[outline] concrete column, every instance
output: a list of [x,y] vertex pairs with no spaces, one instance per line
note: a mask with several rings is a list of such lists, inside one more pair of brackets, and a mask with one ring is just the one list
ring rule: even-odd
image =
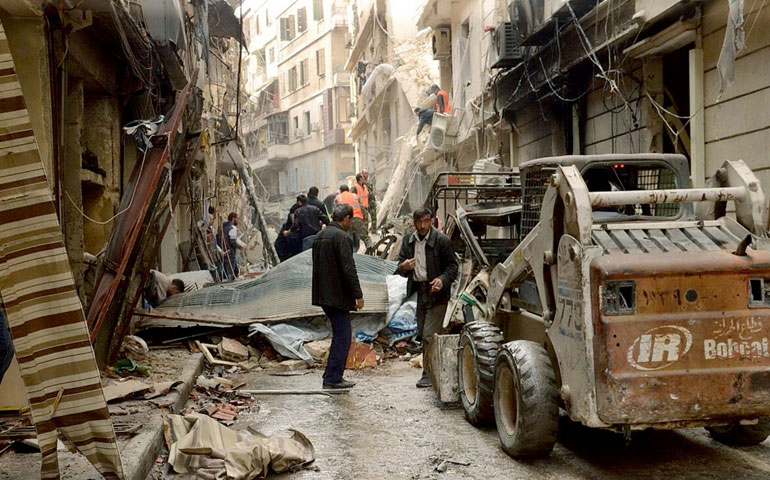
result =
[[68,79],[67,97],[64,101],[64,129],[65,143],[61,161],[62,165],[62,225],[70,265],[81,301],[85,301],[83,289],[83,237],[82,192],[80,175],[82,158],[81,135],[81,127],[83,120],[83,88],[82,81],[74,77]]

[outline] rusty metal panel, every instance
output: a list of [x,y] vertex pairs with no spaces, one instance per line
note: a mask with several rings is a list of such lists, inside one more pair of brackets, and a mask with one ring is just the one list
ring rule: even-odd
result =
[[[750,298],[749,278],[770,278],[770,252],[752,250],[745,258],[723,251],[666,253],[654,255],[606,255],[591,262],[592,292],[595,334],[594,343],[598,415],[608,424],[660,424],[666,422],[701,423],[707,420],[751,418],[770,414],[770,302],[759,304]],[[633,286],[633,305],[622,314],[611,312],[607,306],[608,287],[613,281]]]

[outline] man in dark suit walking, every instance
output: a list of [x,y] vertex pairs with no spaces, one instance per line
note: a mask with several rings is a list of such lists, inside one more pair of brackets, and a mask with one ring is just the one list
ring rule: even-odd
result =
[[332,326],[332,342],[323,379],[323,388],[328,389],[352,388],[356,383],[343,379],[343,373],[345,368],[352,335],[350,317],[350,311],[363,309],[364,301],[353,256],[353,249],[347,232],[351,226],[353,215],[353,208],[347,204],[337,205],[332,214],[332,222],[317,235],[312,248],[313,264],[312,287],[312,304],[322,307]]

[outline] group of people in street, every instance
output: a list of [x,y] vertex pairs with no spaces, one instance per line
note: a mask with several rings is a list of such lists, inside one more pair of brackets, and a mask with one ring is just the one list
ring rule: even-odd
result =
[[[345,379],[343,375],[351,341],[350,312],[361,310],[365,305],[353,257],[353,248],[347,233],[352,230],[355,217],[353,206],[341,202],[333,210],[331,224],[319,233],[313,245],[312,304],[322,308],[332,324],[332,342],[323,378],[323,389],[344,389],[353,387],[355,383]],[[433,214],[428,208],[419,208],[413,212],[414,231],[404,237],[398,257],[398,266],[395,273],[408,278],[407,296],[417,293],[417,313],[418,332],[424,351],[435,334],[441,332],[453,281],[458,275],[458,268],[449,237],[433,226]],[[424,369],[422,375],[416,386],[421,388],[431,386],[431,378]]]
[[326,196],[323,201],[318,199],[319,189],[315,186],[310,187],[307,194],[297,195],[295,204],[291,207],[275,242],[275,247],[281,261],[285,261],[295,255],[311,248],[324,227],[331,224],[334,210],[338,205],[350,205],[352,212],[351,226],[346,232],[354,252],[358,250],[362,241],[367,249],[373,245],[368,232],[376,230],[376,202],[372,186],[369,182],[369,172],[365,169],[356,175],[355,184],[351,187],[347,183],[340,185],[339,190]]

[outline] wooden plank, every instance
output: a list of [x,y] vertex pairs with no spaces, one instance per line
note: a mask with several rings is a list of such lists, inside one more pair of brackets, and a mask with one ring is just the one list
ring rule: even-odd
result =
[[670,252],[678,252],[682,250],[682,249],[669,240],[662,230],[656,229],[649,229],[648,232],[649,237],[659,245],[663,251]]
[[643,253],[643,252],[632,238],[623,230],[616,230],[612,232],[612,237],[622,246],[623,250],[627,253]]
[[680,229],[676,228],[672,228],[665,231],[665,233],[672,242],[679,246],[684,250],[689,251],[701,251],[701,249],[687,237],[684,234]]
[[693,241],[695,243],[705,250],[712,251],[717,251],[722,249],[717,244],[697,228],[691,228],[687,229],[684,229],[684,233],[690,237]]
[[629,229],[627,231],[628,235],[638,243],[639,243],[644,250],[649,253],[662,252],[659,246],[653,241],[652,241],[644,231],[640,229]]

